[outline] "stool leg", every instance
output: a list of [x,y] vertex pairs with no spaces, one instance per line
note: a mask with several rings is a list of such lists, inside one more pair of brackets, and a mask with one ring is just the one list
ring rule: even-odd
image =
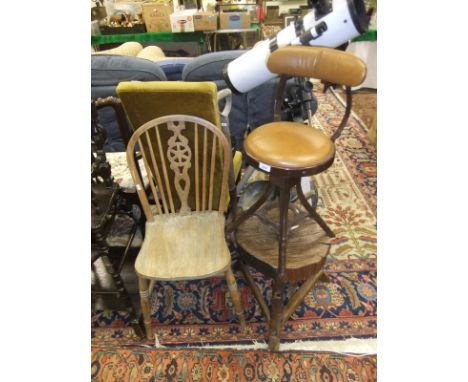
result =
[[146,335],[147,339],[152,340],[151,325],[150,309],[149,298],[149,284],[148,280],[141,277],[138,277],[139,286],[139,290],[141,303],[141,308],[143,316],[144,326],[145,324]]
[[285,309],[282,320],[283,324],[285,323],[303,301],[308,294],[316,284],[321,279],[324,274],[323,270],[320,271],[308,278],[296,292],[291,297],[289,302]]
[[229,266],[225,274],[227,284],[231,297],[234,307],[235,312],[238,317],[240,324],[242,332],[245,332],[245,320],[242,307],[240,294],[238,290],[235,278],[232,270]]
[[242,177],[237,185],[237,189],[236,190],[238,195],[240,195],[247,184],[247,182],[254,172],[255,171],[254,167],[250,166],[248,166],[246,171],[243,177]]
[[269,342],[268,346],[270,351],[279,351],[281,329],[282,329],[283,304],[282,299],[284,285],[282,281],[278,279],[273,281],[272,301],[271,312],[271,316],[269,324]]
[[279,255],[278,260],[278,273],[273,282],[271,317],[270,322],[269,349],[272,351],[279,351],[280,337],[282,326],[282,319],[284,306],[282,302],[284,285],[286,262],[286,258],[288,223],[288,210],[290,194],[290,186],[286,181],[282,181],[279,185],[280,196],[279,200],[280,216]]
[[237,264],[248,283],[257,301],[258,302],[266,320],[268,323],[270,320],[270,312],[267,304],[259,288],[256,284],[247,267],[242,260],[238,260]]
[[335,237],[335,234],[333,232],[323,220],[313,207],[308,203],[302,189],[300,182],[299,181],[296,185],[297,194],[301,203],[306,209],[309,213],[310,215],[319,225],[325,232],[329,237]]

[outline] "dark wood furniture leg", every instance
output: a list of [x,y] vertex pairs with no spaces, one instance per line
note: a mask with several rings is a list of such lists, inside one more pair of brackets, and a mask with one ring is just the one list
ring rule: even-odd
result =
[[280,214],[280,219],[279,223],[280,227],[279,243],[278,272],[273,281],[272,298],[272,307],[270,324],[269,347],[271,351],[279,351],[280,337],[283,320],[283,300],[282,302],[285,279],[286,255],[287,246],[288,226],[288,210],[291,184],[289,184],[288,179],[282,178],[278,178],[276,179],[271,179],[271,181],[278,185],[280,194],[279,202]]
[[115,260],[113,260],[109,254],[109,248],[104,237],[100,233],[96,233],[92,236],[95,242],[93,246],[95,250],[91,260],[93,264],[97,259],[101,258],[106,270],[111,276],[115,285],[116,291],[110,291],[92,290],[92,293],[96,295],[101,294],[116,294],[118,298],[122,299],[130,316],[131,324],[137,336],[144,339],[144,332],[140,322],[139,321],[138,316],[134,308],[129,294],[123,282]]
[[296,185],[296,188],[297,194],[301,203],[306,209],[309,213],[310,215],[319,225],[326,233],[329,237],[335,237],[335,234],[333,232],[323,220],[313,207],[309,204],[304,194],[301,186],[300,179]]
[[259,304],[263,314],[267,322],[271,321],[270,320],[270,312],[267,304],[260,290],[253,279],[246,265],[240,258],[237,263],[243,275],[246,279],[248,284],[252,291],[256,299]]
[[115,284],[117,291],[117,297],[122,299],[125,305],[130,316],[132,328],[134,329],[136,335],[140,337],[140,338],[144,338],[144,331],[142,327],[137,314],[133,306],[131,299],[127,290],[124,285],[123,281],[119,273],[116,271],[114,261],[110,259],[110,257],[106,255],[101,257],[103,261],[104,265],[111,276]]

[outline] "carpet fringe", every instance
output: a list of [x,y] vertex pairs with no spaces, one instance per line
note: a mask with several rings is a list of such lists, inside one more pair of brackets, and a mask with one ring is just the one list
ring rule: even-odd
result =
[[165,349],[168,348],[160,343],[160,342],[157,334],[154,334],[155,340],[155,345],[154,345],[156,349]]
[[[373,355],[377,353],[377,338],[368,339],[351,338],[344,340],[314,341],[297,341],[290,343],[280,343],[280,351],[327,351],[337,353],[344,355],[354,355],[359,354],[359,356]],[[203,349],[250,350],[267,350],[268,346],[266,342],[252,341],[252,344],[240,345],[214,345],[192,346],[191,345],[176,347],[180,349]],[[159,349],[166,349],[168,348],[160,344],[155,334],[155,346]]]

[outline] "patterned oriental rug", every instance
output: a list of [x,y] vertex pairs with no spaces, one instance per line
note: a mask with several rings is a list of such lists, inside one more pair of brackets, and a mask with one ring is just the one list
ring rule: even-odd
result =
[[[337,142],[337,154],[333,167],[315,177],[320,193],[318,211],[336,234],[325,268],[332,283],[318,283],[284,326],[282,342],[376,337],[377,312],[376,239],[376,151],[370,142],[366,131],[352,117]],[[241,333],[236,319],[233,314],[232,306],[224,279],[218,278],[193,281],[156,283],[151,299],[153,325],[161,345],[168,346],[220,344],[224,345],[249,344],[266,341],[268,328],[257,303],[241,273],[237,272],[236,277],[241,294],[248,327],[246,333]],[[137,338],[128,323],[128,314],[116,311],[92,311],[92,341],[94,348],[94,357],[102,362],[103,357],[123,357],[129,362],[134,362],[136,370],[143,370],[136,350],[103,350],[102,346],[154,346],[154,342],[143,341]],[[314,117],[314,124],[330,134],[340,122],[344,109],[332,94],[317,92],[319,108]],[[335,359],[329,355],[320,355],[316,361],[312,355],[304,356],[308,361],[306,380],[314,380],[311,376],[320,374],[321,365],[331,361],[335,370],[346,370],[347,357]],[[258,273],[253,277],[261,289],[268,303],[271,298],[271,281]],[[241,365],[239,372],[245,373],[248,361],[256,355],[247,353],[232,354],[233,360]],[[300,354],[281,357],[280,364],[289,362],[294,373],[298,370]],[[168,364],[162,361],[163,353],[150,353],[147,357],[159,357],[160,373],[164,373]],[[365,369],[362,358],[357,361],[353,372],[360,373]],[[227,353],[217,360],[216,373],[220,372]],[[204,352],[200,362],[206,362],[210,355]],[[292,284],[286,294],[291,295],[297,286]],[[177,359],[179,367],[184,369],[182,359]],[[257,356],[267,357],[261,353]]]
[[240,381],[330,381],[369,382],[377,380],[376,374],[377,362],[376,356],[354,356],[323,352],[291,352],[273,353],[264,351],[162,350],[150,350],[142,348],[116,348],[94,347],[92,354],[92,381],[152,381],[217,381],[221,382]]

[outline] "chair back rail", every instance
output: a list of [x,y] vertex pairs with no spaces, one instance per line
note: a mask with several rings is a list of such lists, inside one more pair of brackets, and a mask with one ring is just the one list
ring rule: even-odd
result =
[[286,75],[300,77],[309,77],[329,82],[333,84],[352,87],[360,85],[365,79],[367,72],[366,64],[358,57],[351,53],[323,47],[301,46],[288,46],[275,51],[268,57],[267,66],[270,71],[282,75]]
[[348,121],[352,106],[352,98],[351,87],[360,85],[365,79],[367,72],[366,64],[358,57],[350,53],[323,47],[299,46],[288,46],[275,51],[269,56],[267,64],[269,70],[280,75],[280,82],[277,89],[275,100],[274,113],[276,122],[280,120],[281,105],[285,95],[285,89],[286,81],[292,76],[311,78],[317,79],[335,84],[344,86],[346,90],[346,108],[341,121],[339,125],[330,138],[334,142],[341,134]]
[[[147,172],[152,196],[157,214],[189,213],[195,211],[217,210],[224,212],[226,205],[227,182],[231,156],[229,143],[221,130],[213,124],[201,118],[187,115],[170,115],[151,120],[138,128],[130,139],[127,150],[127,160],[145,214],[148,221],[154,221],[154,213],[144,188],[142,180],[137,170],[139,165],[135,160],[134,152],[138,146],[142,154],[143,164]],[[165,141],[161,136],[169,136]]]

